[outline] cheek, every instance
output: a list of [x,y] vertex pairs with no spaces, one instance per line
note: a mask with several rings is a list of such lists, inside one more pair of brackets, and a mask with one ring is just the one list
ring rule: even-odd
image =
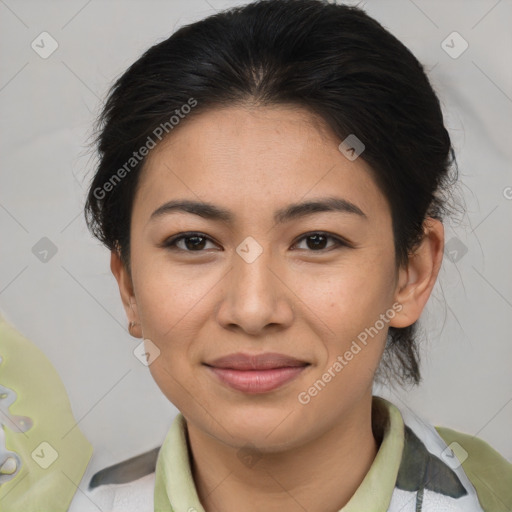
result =
[[[392,254],[383,255],[375,253],[372,257],[354,259],[351,263],[323,275],[316,275],[314,279],[307,279],[307,273],[302,274],[300,287],[297,293],[305,307],[303,312],[309,319],[310,325],[315,325],[318,330],[316,334],[323,342],[325,347],[324,354],[319,361],[318,378],[328,371],[337,376],[332,381],[331,389],[362,389],[372,380],[384,349],[389,323],[394,314],[392,307],[395,277]],[[331,379],[328,374],[325,379]]]
[[[309,300],[317,300],[317,316],[321,318],[320,322],[310,314],[310,326],[314,322],[318,329],[323,328],[323,333],[316,333],[324,345],[323,353],[318,361],[318,366],[304,385],[299,391],[303,400],[309,400],[309,405],[305,406],[303,413],[312,422],[321,415],[334,421],[341,411],[360,400],[371,386],[385,346],[389,323],[381,319],[390,310],[389,291],[385,281],[365,279],[352,274],[350,278],[340,278],[323,287],[317,282],[319,292],[324,293],[323,298],[312,293]],[[388,313],[387,320],[392,318]]]
[[320,272],[310,274],[305,271],[298,275],[294,290],[304,304],[317,314],[331,333],[341,334],[341,339],[347,339],[347,335],[356,335],[360,330],[373,325],[380,315],[390,307],[394,293],[394,272],[392,263],[389,257],[376,256],[371,258],[358,258],[356,254],[351,262],[347,260],[343,265]]
[[180,265],[169,261],[163,252],[156,253],[149,250],[138,252],[134,250],[133,265],[133,276],[138,308],[146,337],[155,339],[157,343],[164,344],[163,350],[168,345],[167,340],[184,338],[176,334],[189,330],[194,323],[198,321],[199,313],[208,299],[208,294],[214,291],[216,282],[223,276],[218,272],[212,272],[212,267],[197,265]]
[[160,351],[159,357],[149,366],[153,378],[166,397],[179,408],[184,397],[196,396],[198,391],[193,388],[198,385],[194,374],[193,361],[197,360],[201,347],[201,337],[198,333],[201,327],[212,315],[213,306],[211,300],[225,271],[211,267],[198,265],[181,265],[172,264],[161,254],[156,254],[147,249],[146,251],[134,249],[132,260],[133,279],[137,300],[137,307],[142,324],[144,337],[152,341]]
[[178,372],[185,370],[183,365],[174,365],[162,354],[149,365],[149,369],[153,379],[165,397],[176,407],[181,411],[190,409],[190,401],[194,402],[194,397],[202,396],[198,393],[201,391],[194,389],[194,382],[190,381],[184,384],[183,376]]

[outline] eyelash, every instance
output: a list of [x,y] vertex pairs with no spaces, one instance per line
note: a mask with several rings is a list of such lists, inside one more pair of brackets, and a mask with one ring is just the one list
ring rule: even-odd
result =
[[[161,247],[171,250],[176,250],[184,252],[193,253],[205,252],[205,250],[200,250],[196,251],[178,248],[176,244],[180,241],[185,239],[197,237],[199,238],[203,238],[214,243],[212,239],[200,232],[190,232],[186,233],[182,233],[174,236],[164,241],[161,245]],[[350,248],[352,247],[348,242],[337,236],[331,235],[330,233],[319,231],[314,232],[310,232],[303,235],[293,244],[296,245],[303,240],[316,235],[320,235],[332,240],[335,242],[334,247],[317,250],[311,250],[305,249],[309,252],[323,253],[337,248],[346,247]]]

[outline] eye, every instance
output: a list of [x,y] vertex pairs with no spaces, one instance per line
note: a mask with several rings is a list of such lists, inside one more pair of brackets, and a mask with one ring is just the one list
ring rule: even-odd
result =
[[[173,250],[177,249],[186,252],[203,252],[208,242],[214,243],[211,239],[202,233],[191,232],[176,235],[163,242],[161,246],[168,249]],[[320,252],[343,246],[350,247],[350,244],[342,239],[324,232],[311,232],[301,237],[295,245],[302,241],[306,241],[307,249],[313,252]],[[331,239],[334,243],[331,246],[326,248],[326,242]],[[179,244],[183,242],[181,246]]]
[[[305,240],[308,249],[312,250],[314,252],[318,252],[327,250],[338,247],[344,246],[349,247],[349,244],[340,238],[323,232],[313,232],[305,235],[300,238],[299,241]],[[334,244],[329,249],[325,248],[326,242],[329,239],[334,241]]]
[[[166,240],[161,246],[170,249],[176,249],[181,250],[187,252],[200,252],[204,249],[207,242],[212,240],[201,233],[184,233],[186,234],[177,235]],[[180,247],[177,243],[182,242],[183,240],[184,244]]]

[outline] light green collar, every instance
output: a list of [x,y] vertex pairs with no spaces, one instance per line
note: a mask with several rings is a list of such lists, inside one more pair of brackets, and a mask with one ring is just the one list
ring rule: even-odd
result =
[[404,424],[400,411],[390,402],[381,397],[373,396],[372,409],[379,408],[385,413],[387,409],[388,422],[383,425],[383,437],[380,447],[369,471],[353,496],[340,512],[358,512],[362,511],[387,512],[390,503],[400,465],[404,443]]
[[186,420],[180,412],[174,420],[159,452],[155,472],[154,512],[176,512],[186,511],[205,512],[198,497],[191,470],[186,434]]
[[[381,444],[373,464],[356,492],[340,512],[358,512],[365,510],[376,512],[387,512],[390,503],[401,460],[404,443],[404,424],[399,410],[390,402],[374,395],[371,408],[376,412],[376,407],[389,420],[382,425],[383,435]],[[159,452],[155,473],[154,512],[205,512],[200,502],[192,475],[188,452],[185,417],[179,412],[172,425]]]

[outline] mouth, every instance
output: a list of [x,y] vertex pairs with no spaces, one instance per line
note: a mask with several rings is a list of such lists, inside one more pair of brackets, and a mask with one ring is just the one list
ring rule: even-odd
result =
[[250,394],[255,394],[273,391],[299,376],[311,363],[281,354],[271,353],[252,355],[237,353],[217,359],[204,365],[223,383],[234,389]]

